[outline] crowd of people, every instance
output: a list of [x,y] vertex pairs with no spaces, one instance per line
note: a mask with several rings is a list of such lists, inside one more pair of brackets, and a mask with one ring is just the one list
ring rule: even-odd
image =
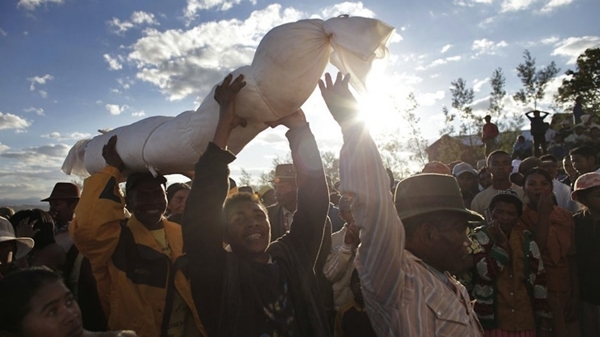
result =
[[[247,186],[237,187],[229,175],[229,165],[236,157],[226,149],[232,130],[247,124],[236,112],[236,96],[245,85],[244,76],[227,76],[213,97],[221,105],[215,135],[198,161],[188,183],[167,183],[165,176],[143,173],[122,174],[128,168],[117,151],[118,136],[112,136],[102,150],[106,168],[86,179],[82,191],[73,183],[57,183],[48,199],[49,211],[0,209],[0,336],[170,336],[363,336],[532,336],[579,337],[600,336],[600,171],[596,148],[581,143],[559,156],[541,143],[534,155],[519,157],[497,148],[498,129],[487,115],[483,138],[487,157],[476,169],[468,162],[430,162],[417,174],[397,181],[382,162],[377,147],[358,115],[358,104],[348,88],[349,76],[340,74],[334,79],[327,73],[318,86],[329,111],[342,130],[344,143],[340,155],[340,182],[333,182],[325,175],[317,144],[302,109],[267,126],[286,128],[293,163],[277,165],[272,185],[256,191]],[[531,120],[543,119],[538,113],[532,113]],[[124,196],[118,182],[125,181]],[[533,141],[541,142],[539,132]]]

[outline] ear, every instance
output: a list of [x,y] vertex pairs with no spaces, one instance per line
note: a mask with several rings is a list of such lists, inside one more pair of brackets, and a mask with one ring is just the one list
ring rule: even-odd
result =
[[434,248],[438,240],[440,234],[438,228],[434,225],[430,223],[423,223],[420,227],[421,232],[420,236],[423,240],[422,244],[427,247],[430,248]]

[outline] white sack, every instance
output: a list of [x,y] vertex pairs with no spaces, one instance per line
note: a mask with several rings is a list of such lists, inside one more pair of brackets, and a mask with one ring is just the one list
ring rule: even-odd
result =
[[[299,109],[313,92],[329,61],[344,73],[351,73],[351,85],[359,91],[365,91],[364,82],[373,60],[385,57],[387,41],[393,32],[393,28],[378,20],[358,17],[339,17],[325,21],[318,19],[303,20],[278,26],[269,31],[261,41],[256,51],[252,65],[239,68],[233,72],[234,78],[243,73],[247,84],[238,95],[236,105],[237,113],[248,120],[248,127],[233,130],[228,146],[233,153],[237,153],[259,133],[266,128],[264,122],[275,120],[288,115]],[[196,111],[186,111],[175,117],[154,116],[95,137],[91,140],[80,141],[71,149],[62,167],[63,173],[83,176],[100,171],[105,165],[101,149],[112,135],[118,135],[117,149],[129,172],[150,170],[166,174],[192,170],[193,166],[212,138],[218,121],[219,105],[213,98],[215,86]]]

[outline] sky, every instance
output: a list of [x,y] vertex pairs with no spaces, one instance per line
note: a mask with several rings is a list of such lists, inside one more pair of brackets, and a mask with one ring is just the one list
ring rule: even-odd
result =
[[[554,60],[562,72],[549,86],[541,108],[547,107],[568,69],[574,69],[576,57],[587,48],[600,47],[600,26],[597,21],[600,5],[598,0],[394,0],[351,2],[321,0],[289,1],[245,0],[173,0],[167,1],[111,0],[0,0],[0,186],[0,201],[47,197],[55,182],[80,179],[60,172],[60,168],[68,151],[76,141],[97,135],[99,129],[112,129],[155,115],[175,116],[186,110],[195,110],[213,86],[232,70],[250,63],[260,40],[270,29],[281,24],[309,18],[327,19],[342,14],[378,18],[397,30],[389,41],[389,57],[378,65],[369,80],[368,96],[360,98],[374,137],[402,125],[394,111],[402,110],[408,93],[414,93],[419,105],[415,112],[420,119],[419,127],[425,139],[435,139],[444,125],[442,107],[451,105],[449,89],[451,81],[462,76],[475,91],[474,111],[483,116],[488,106],[490,74],[500,66],[507,77],[505,109],[514,112],[526,111],[527,107],[516,104],[510,97],[521,85],[515,71],[526,48],[541,67]],[[273,158],[284,158],[289,151],[284,127],[264,131],[245,147],[231,166],[233,178],[239,177],[242,168],[255,177],[272,168]],[[303,106],[321,151],[339,151],[342,141],[339,129],[327,111],[317,90]],[[182,177],[170,177],[172,182]]]

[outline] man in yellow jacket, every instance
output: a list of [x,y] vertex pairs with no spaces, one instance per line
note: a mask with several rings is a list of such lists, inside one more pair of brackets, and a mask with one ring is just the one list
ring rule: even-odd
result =
[[[193,303],[189,281],[184,273],[186,260],[182,253],[183,243],[180,226],[163,218],[167,205],[165,189],[166,179],[162,176],[153,177],[150,173],[134,173],[129,176],[126,183],[126,199],[121,196],[118,183],[125,165],[116,150],[117,137],[113,136],[103,148],[103,153],[107,166],[100,172],[94,174],[85,180],[83,193],[75,212],[75,218],[69,229],[76,247],[90,260],[96,280],[101,303],[107,315],[109,330],[128,329],[136,331],[139,336],[152,337],[188,337],[207,336]],[[129,213],[133,214],[130,219],[125,218],[125,199]]]

